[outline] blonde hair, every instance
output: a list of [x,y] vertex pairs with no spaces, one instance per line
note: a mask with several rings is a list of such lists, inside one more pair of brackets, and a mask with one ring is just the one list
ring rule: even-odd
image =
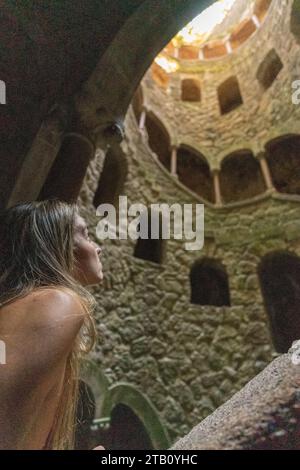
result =
[[75,265],[73,238],[75,217],[78,212],[77,204],[70,204],[54,199],[42,201],[23,203],[2,211],[0,217],[0,307],[26,295],[34,290],[49,288],[56,288],[67,290],[78,298],[86,314],[83,325],[75,341],[71,352],[68,358],[61,397],[52,428],[44,448],[58,450],[74,448],[74,442],[78,396],[80,363],[83,356],[90,351],[95,341],[95,328],[92,314],[95,306],[95,300],[91,293],[76,281],[72,275]]

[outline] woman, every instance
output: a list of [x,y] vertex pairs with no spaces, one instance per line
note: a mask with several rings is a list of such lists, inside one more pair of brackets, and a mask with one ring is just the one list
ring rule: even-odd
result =
[[84,286],[100,283],[103,278],[102,267],[99,257],[102,249],[89,238],[87,227],[76,206],[53,200],[19,204],[0,213],[0,340],[4,341],[6,348],[6,365],[0,365],[0,449],[71,449],[74,445],[75,415],[77,405],[79,365],[81,357],[90,350],[94,342],[95,330],[92,315],[94,307],[94,299]]

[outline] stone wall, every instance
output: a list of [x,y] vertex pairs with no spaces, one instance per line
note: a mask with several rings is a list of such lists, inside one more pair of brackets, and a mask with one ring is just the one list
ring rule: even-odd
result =
[[[274,250],[289,250],[300,255],[299,198],[284,199],[279,196],[266,196],[260,201],[254,201],[250,204],[216,210],[206,206],[205,219],[206,238],[203,250],[199,252],[185,250],[182,242],[173,240],[167,241],[165,263],[161,265],[133,258],[135,242],[114,240],[104,242],[103,260],[105,273],[105,285],[92,289],[98,301],[97,320],[100,339],[93,357],[102,369],[111,384],[123,381],[130,383],[146,394],[156,408],[172,439],[181,435],[223,403],[268,364],[274,354],[269,333],[267,317],[264,311],[256,270],[262,256]],[[146,135],[140,134],[132,109],[128,114],[126,123],[127,137],[121,148],[128,163],[128,176],[124,192],[128,197],[129,203],[142,202],[147,205],[151,203],[197,203],[202,202],[169,174],[149,148]],[[221,260],[226,267],[229,278],[232,307],[202,307],[190,304],[190,292],[189,273],[194,262],[205,255]],[[81,195],[82,211],[94,232],[98,221],[92,201],[101,171],[103,155],[100,151],[89,169]]]
[[[135,387],[149,399],[173,442],[226,401],[269,363],[276,354],[272,345],[267,315],[264,309],[257,273],[257,268],[263,256],[277,250],[289,251],[300,256],[299,197],[267,192],[244,203],[237,203],[218,208],[209,203],[205,204],[205,242],[202,251],[187,251],[182,241],[172,239],[165,242],[165,258],[161,265],[138,259],[133,256],[135,244],[132,240],[108,240],[103,243],[103,261],[105,276],[103,285],[92,289],[97,301],[96,321],[100,339],[92,356],[111,386],[125,381]],[[179,87],[175,80],[169,95],[157,86],[148,75],[143,82],[143,90],[147,107],[159,117],[170,131],[171,141],[189,143],[204,154],[212,167],[218,167],[221,161],[233,148],[261,150],[269,139],[297,128],[300,108],[291,104],[291,81],[297,77],[300,50],[288,30],[291,1],[275,1],[267,20],[259,31],[233,55],[222,60],[200,64],[197,73],[203,82],[201,104],[183,103],[176,94]],[[123,194],[128,196],[128,203],[181,203],[202,203],[201,199],[182,185],[159,161],[149,147],[147,133],[139,130],[134,112],[130,107],[125,123],[126,137],[121,146],[129,170]],[[213,258],[222,262],[228,271],[232,307],[197,306],[190,303],[190,271],[195,261],[203,257]],[[92,202],[103,167],[104,151],[98,150],[88,170],[79,200],[82,213],[86,218],[94,235],[99,220]],[[233,72],[239,76],[245,105],[225,116],[220,116],[216,99],[216,87]],[[263,94],[255,77],[256,67],[274,45],[286,67],[271,88]]]

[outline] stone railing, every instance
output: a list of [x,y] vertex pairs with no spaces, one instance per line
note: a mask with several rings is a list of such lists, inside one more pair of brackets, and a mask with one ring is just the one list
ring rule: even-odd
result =
[[186,436],[177,441],[171,449],[178,450],[223,450],[274,449],[279,450],[300,449],[300,343],[299,340],[290,351],[274,360],[270,365],[227,402],[199,424]]

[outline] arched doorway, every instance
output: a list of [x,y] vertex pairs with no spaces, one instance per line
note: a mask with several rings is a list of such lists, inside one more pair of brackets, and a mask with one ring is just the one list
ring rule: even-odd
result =
[[99,431],[98,434],[99,441],[106,449],[113,450],[152,450],[153,448],[150,438],[142,422],[130,407],[122,403],[118,403],[113,409],[111,413],[110,428],[105,431]]
[[177,172],[179,181],[183,183],[187,187],[207,201],[214,202],[214,196],[213,181],[209,166],[204,156],[201,154],[185,146],[181,146],[177,152]]
[[210,305],[215,306],[230,306],[230,295],[228,277],[225,267],[217,260],[208,258],[204,258],[195,262],[190,273],[191,295],[191,303],[204,306]]
[[[149,212],[142,213],[140,216],[140,223],[145,227],[146,237],[144,238],[141,237],[137,240],[134,251],[134,257],[144,260],[159,264],[163,264],[165,253],[165,241],[162,237],[163,233],[163,216],[161,212],[153,213],[149,209]],[[143,230],[140,228],[141,232]]]
[[238,80],[235,76],[229,78],[219,86],[218,91],[219,102],[220,110],[222,115],[226,114],[234,110],[243,104],[243,101]]
[[170,138],[168,132],[164,126],[156,116],[152,113],[147,113],[146,122],[146,127],[148,135],[149,140],[149,145],[151,149],[158,157],[161,163],[170,171]]
[[275,348],[279,352],[283,353],[288,351],[291,346],[293,341],[300,339],[300,258],[293,254],[286,252],[275,252],[265,256],[262,260],[258,268],[258,273],[266,310],[269,316],[271,331]]
[[94,196],[93,204],[96,209],[101,204],[111,204],[118,208],[118,198],[122,193],[126,179],[128,170],[126,159],[119,145],[113,145],[108,151],[105,157],[104,165],[100,177],[97,189]]
[[222,197],[224,202],[227,203],[239,201],[252,198],[263,193],[266,189],[259,162],[253,155],[251,151],[247,150],[242,150],[227,156],[223,161],[221,166],[220,181]]
[[266,147],[267,153],[267,159],[272,177],[273,183],[278,192],[288,194],[295,194],[300,195],[300,135],[287,135],[270,142]]

